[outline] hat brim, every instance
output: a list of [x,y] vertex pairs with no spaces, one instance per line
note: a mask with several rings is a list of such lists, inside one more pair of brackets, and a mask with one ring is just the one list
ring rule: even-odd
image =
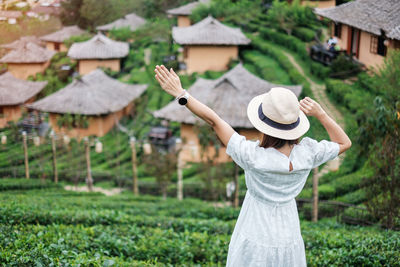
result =
[[299,138],[303,135],[309,130],[310,126],[309,120],[305,114],[300,110],[299,117],[300,117],[300,121],[297,127],[293,129],[289,130],[281,130],[270,126],[264,122],[259,118],[258,111],[259,107],[263,100],[266,94],[262,94],[253,98],[248,105],[247,111],[247,115],[250,121],[255,128],[261,132],[270,136],[282,139],[289,140],[294,140]]

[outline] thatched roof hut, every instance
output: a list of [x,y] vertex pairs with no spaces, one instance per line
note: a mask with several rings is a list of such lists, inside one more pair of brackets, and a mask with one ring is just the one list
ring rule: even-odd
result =
[[109,77],[102,70],[97,69],[79,79],[74,80],[71,84],[53,94],[46,97],[30,105],[29,108],[41,111],[53,113],[64,114],[99,115],[103,115],[119,111],[125,107],[142,94],[146,89],[148,85],[136,85],[126,84]]
[[62,43],[73,36],[78,36],[83,34],[87,31],[85,31],[81,29],[77,26],[66,26],[59,30],[50,34],[41,37],[39,38],[43,41],[49,42]]
[[396,0],[383,0],[379,1],[371,0],[356,0],[335,7],[322,9],[315,9],[316,14],[334,21],[334,22],[348,25],[376,35],[381,35],[381,30],[383,30],[388,38],[400,40],[400,1]]
[[[190,94],[200,101],[204,103],[214,110],[224,120],[233,127],[238,128],[245,128],[250,129],[254,128],[251,124],[246,115],[247,105],[254,96],[267,92],[274,87],[283,87],[293,91],[298,97],[302,90],[302,86],[290,86],[273,84],[257,77],[245,69],[241,63],[221,77],[215,80],[210,80],[199,78],[188,90]],[[173,101],[163,108],[154,112],[154,117],[161,118],[186,124],[195,124],[199,119],[192,114],[188,109],[178,104],[177,101]]]
[[19,105],[24,103],[41,92],[43,88],[47,85],[47,81],[38,82],[28,81],[23,80],[15,78],[10,72],[6,72],[0,76],[0,106],[4,106]]
[[74,59],[109,59],[122,58],[128,55],[129,51],[129,44],[125,42],[121,42],[112,40],[100,33],[99,33],[89,40],[84,42],[74,43],[71,47],[68,52],[68,56]]
[[131,31],[134,31],[146,23],[145,19],[139,16],[134,13],[132,13],[124,16],[124,17],[110,23],[100,26],[99,26],[95,29],[102,31],[108,31],[114,29],[122,28],[125,27],[129,27]]
[[37,45],[33,43],[26,43],[24,46],[10,52],[0,59],[0,63],[43,63],[48,61],[52,58],[55,53],[54,51],[51,51]]
[[34,36],[24,36],[19,39],[7,44],[0,45],[1,48],[9,49],[10,50],[14,50],[22,48],[28,43],[33,43],[39,46],[44,46],[40,39],[38,37]]
[[190,3],[189,3],[179,7],[167,10],[167,14],[174,15],[182,15],[187,16],[191,15],[193,10],[201,4],[206,4],[210,2],[210,0],[201,0]]
[[210,16],[201,21],[191,26],[187,27],[174,27],[172,31],[172,35],[175,42],[182,45],[246,45],[251,42],[242,32],[240,28],[233,28],[225,25],[220,22],[214,18]]

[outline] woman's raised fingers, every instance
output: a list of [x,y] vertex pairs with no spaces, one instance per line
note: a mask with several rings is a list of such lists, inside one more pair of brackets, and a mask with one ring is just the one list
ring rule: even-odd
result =
[[165,72],[162,67],[161,67],[157,65],[156,68],[156,72],[160,77],[164,78],[165,82],[168,78],[168,74],[166,73]]
[[174,77],[175,76],[176,78],[180,78],[179,77],[175,72],[172,67],[170,70],[170,73],[172,73]]

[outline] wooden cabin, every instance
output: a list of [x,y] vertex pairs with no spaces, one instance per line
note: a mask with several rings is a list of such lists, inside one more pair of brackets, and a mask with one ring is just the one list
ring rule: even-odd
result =
[[34,43],[28,42],[23,46],[13,50],[5,55],[0,60],[0,64],[3,63],[7,64],[8,71],[12,73],[16,78],[23,79],[27,79],[29,76],[44,72],[50,63],[51,59],[55,53],[54,51],[48,50]]
[[144,25],[147,21],[145,19],[133,13],[130,14],[124,16],[124,17],[107,24],[100,26],[96,28],[98,31],[107,32],[114,29],[118,29],[126,27],[130,27],[129,28],[132,32],[136,30],[140,27]]
[[182,6],[168,10],[167,13],[168,15],[177,17],[177,26],[180,27],[187,27],[191,25],[192,23],[190,19],[190,15],[191,15],[193,10],[199,6],[201,4],[207,4],[211,1],[209,0],[201,0],[186,4]]
[[[209,80],[200,78],[188,89],[189,93],[202,102],[206,104],[211,108],[241,134],[248,139],[259,139],[263,136],[255,129],[247,118],[247,108],[248,104],[253,97],[267,92],[274,87],[282,87],[287,88],[299,96],[302,90],[302,86],[289,86],[273,84],[259,78],[248,71],[240,64],[216,80]],[[183,162],[196,162],[205,161],[208,157],[212,158],[216,152],[214,146],[207,147],[206,151],[202,151],[195,125],[201,121],[195,116],[185,107],[180,105],[175,100],[166,106],[158,111],[154,112],[155,117],[177,122],[181,123],[181,137],[184,142],[181,154]],[[230,161],[230,157],[225,152],[225,148],[221,146],[218,156],[215,160],[220,163]]]
[[127,56],[129,52],[129,44],[125,42],[121,42],[112,40],[100,33],[99,33],[89,40],[84,42],[74,43],[70,48],[67,55],[71,58],[78,61],[78,70],[81,75],[87,74],[100,67],[109,68],[114,71],[120,71],[121,67],[121,59]]
[[46,47],[47,49],[59,52],[64,52],[68,51],[68,49],[64,43],[64,41],[74,36],[78,36],[83,34],[87,31],[85,31],[81,29],[77,26],[67,26],[57,31],[47,35],[40,37],[40,40],[44,41],[46,43]]
[[47,84],[47,81],[39,82],[35,82],[22,80],[14,77],[10,72],[6,72],[0,76],[0,128],[6,127],[9,121],[18,121],[21,117],[24,110],[23,105],[33,102],[37,96]]
[[173,38],[175,42],[183,46],[183,60],[186,65],[186,71],[190,74],[194,72],[202,73],[209,70],[214,71],[223,71],[228,69],[228,65],[231,60],[238,58],[239,50],[239,45],[246,45],[250,43],[250,40],[244,35],[240,29],[228,27],[212,17],[210,16],[203,20],[189,27],[174,27],[172,31]]
[[[31,109],[49,113],[49,121],[51,126],[56,133],[65,134],[71,137],[80,138],[93,135],[100,137],[104,135],[113,128],[120,118],[131,113],[134,109],[134,105],[133,101],[141,95],[146,89],[148,85],[133,85],[123,83],[106,75],[102,70],[97,69],[75,80],[64,88],[28,106]],[[63,119],[67,115],[72,116],[73,120],[66,124],[62,123]],[[83,116],[87,124],[84,128],[81,122],[77,119]]]
[[371,0],[356,0],[351,2],[331,8],[323,9],[315,9],[315,13],[320,16],[331,20],[331,35],[337,37],[339,46],[342,50],[346,50],[348,54],[352,54],[361,62],[369,67],[376,67],[382,64],[389,49],[400,49],[400,1],[394,0],[383,0],[379,1]]

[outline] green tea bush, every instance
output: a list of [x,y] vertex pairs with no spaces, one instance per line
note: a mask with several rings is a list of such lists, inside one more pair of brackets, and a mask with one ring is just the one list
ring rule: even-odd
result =
[[0,180],[0,191],[19,190],[43,189],[48,188],[60,188],[61,186],[52,182],[47,180],[43,181],[38,179],[27,179],[7,178],[8,179],[4,178]]
[[321,64],[315,62],[311,62],[311,66],[310,71],[311,69],[311,74],[312,74],[321,79],[325,79],[326,78],[330,75],[331,69],[328,67],[326,67]]
[[264,39],[266,39],[283,46],[294,52],[296,52],[305,62],[309,62],[310,58],[306,49],[306,44],[301,41],[295,37],[287,35],[288,34],[281,33],[272,29],[265,28],[261,28],[263,29],[260,29],[260,33]]
[[[146,196],[135,197],[129,192],[109,197],[104,196],[100,193],[88,193],[67,191],[55,188],[45,190],[41,189],[18,191],[0,191],[0,262],[6,266],[170,266],[225,266],[229,240],[240,210],[228,207],[218,208],[199,200],[187,199],[180,201],[173,199],[163,201],[160,197]],[[400,240],[400,234],[396,232],[363,227],[349,227],[326,220],[315,224],[302,221],[301,226],[307,254],[307,262],[309,266],[318,266],[333,265],[342,266],[350,262],[368,266],[389,266],[399,261],[398,251]],[[323,207],[320,212],[327,213],[335,212],[328,207]]]
[[305,42],[310,42],[314,40],[317,34],[314,30],[304,27],[297,27],[293,29],[292,34],[299,39]]

